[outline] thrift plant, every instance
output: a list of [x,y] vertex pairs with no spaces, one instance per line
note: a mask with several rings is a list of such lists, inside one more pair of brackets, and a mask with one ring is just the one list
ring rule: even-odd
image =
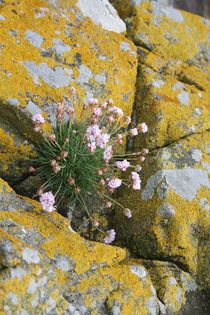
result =
[[[71,95],[70,101],[66,99],[61,103],[57,104],[56,113],[56,124],[52,128],[53,132],[50,134],[46,134],[43,129],[45,121],[43,117],[40,113],[35,114],[32,118],[34,125],[35,131],[42,134],[43,140],[36,148],[38,155],[32,162],[31,171],[41,178],[44,183],[38,192],[43,210],[49,212],[56,210],[63,199],[71,203],[77,201],[82,205],[90,219],[94,228],[103,233],[103,241],[108,244],[116,238],[114,229],[104,232],[100,226],[100,222],[91,217],[86,205],[86,199],[88,195],[97,194],[102,200],[107,208],[111,208],[115,204],[121,208],[127,218],[131,219],[132,215],[132,211],[119,203],[111,197],[118,187],[124,185],[134,190],[139,190],[141,187],[141,182],[139,174],[141,167],[140,165],[132,165],[133,160],[143,162],[148,151],[144,149],[140,152],[131,154],[119,155],[114,155],[113,148],[117,145],[122,145],[127,135],[133,136],[137,136],[139,132],[145,133],[148,129],[145,123],[139,124],[137,128],[128,128],[131,122],[131,117],[125,117],[121,108],[113,105],[113,101],[110,99],[101,103],[96,99],[91,99],[88,103],[81,105],[76,95],[76,91],[74,87],[70,88]],[[75,117],[75,106],[82,106],[82,111],[80,117]],[[127,179],[120,179],[120,173],[130,170],[130,174]]]

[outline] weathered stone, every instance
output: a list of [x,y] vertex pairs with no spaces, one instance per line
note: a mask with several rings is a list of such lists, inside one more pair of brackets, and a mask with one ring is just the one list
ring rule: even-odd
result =
[[[145,121],[149,126],[149,132],[142,136],[137,137],[134,142],[134,149],[139,149],[139,147],[145,147],[153,149],[167,145],[191,134],[201,133],[210,128],[209,93],[210,89],[209,54],[209,21],[197,16],[168,7],[162,6],[154,1],[116,1],[115,5],[119,10],[120,14],[126,18],[128,29],[128,35],[138,47],[139,65],[138,77],[136,87],[136,96],[133,114],[134,120],[138,122]],[[129,12],[125,7],[131,8]],[[120,12],[124,9],[124,14]]]
[[0,271],[1,275],[0,282],[0,310],[5,314],[101,314],[139,314],[146,315],[159,313],[160,305],[156,292],[153,286],[149,275],[144,267],[138,261],[128,261],[126,250],[98,243],[90,242],[82,238],[70,229],[68,220],[62,217],[57,213],[49,214],[42,212],[39,202],[17,196],[6,183],[1,180],[0,185],[0,199],[4,195],[10,195],[13,202],[13,210],[8,210],[7,200],[0,203]]
[[148,157],[142,171],[142,190],[138,192],[125,191],[124,188],[119,198],[121,203],[132,210],[133,215],[131,219],[126,219],[120,209],[115,210],[114,225],[121,240],[136,255],[143,258],[170,261],[176,263],[186,271],[190,271],[195,276],[201,287],[210,288],[209,269],[209,242],[210,215],[209,208],[210,190],[209,171],[210,161],[207,149],[210,142],[210,134],[207,132],[203,134],[190,136],[171,145],[151,152]]
[[[132,42],[116,32],[124,30],[123,22],[118,16],[107,0],[101,1],[93,1],[90,7],[83,1],[70,0],[66,1],[49,1],[45,0],[19,1],[12,2],[8,0],[0,4],[1,13],[0,26],[1,30],[0,49],[1,56],[0,75],[0,174],[6,179],[14,183],[21,180],[27,172],[27,160],[33,155],[33,147],[31,143],[35,141],[35,136],[32,130],[31,116],[36,112],[42,113],[48,122],[55,121],[55,103],[62,100],[64,95],[69,96],[69,89],[70,85],[76,86],[81,102],[93,97],[104,98],[113,98],[114,102],[122,107],[127,115],[131,114],[135,90],[135,84],[137,65],[136,49]],[[81,110],[81,104],[75,107],[78,115]],[[112,32],[108,31],[111,20],[116,22],[110,24],[113,26]],[[96,2],[100,11],[94,12]],[[49,124],[45,128],[49,130]]]
[[162,301],[164,306],[166,310],[166,314],[175,314],[179,315],[194,314],[192,315],[209,314],[208,292],[205,297],[205,293],[199,290],[195,281],[191,275],[183,271],[174,264],[162,261],[156,261],[142,260],[142,262],[146,268],[153,282],[155,288],[157,292],[158,298]]

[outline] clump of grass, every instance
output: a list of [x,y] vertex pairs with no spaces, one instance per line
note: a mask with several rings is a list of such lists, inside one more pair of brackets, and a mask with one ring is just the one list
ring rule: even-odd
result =
[[[140,189],[141,181],[139,175],[142,167],[138,164],[132,165],[133,161],[143,162],[148,151],[144,148],[141,152],[115,156],[113,152],[114,145],[122,145],[127,135],[135,136],[140,132],[147,132],[147,127],[145,123],[140,124],[135,128],[127,129],[131,121],[130,117],[124,117],[124,113],[119,107],[113,106],[113,100],[109,100],[99,103],[97,99],[91,99],[87,104],[81,105],[76,95],[76,90],[71,88],[71,98],[68,102],[66,98],[62,103],[57,104],[56,113],[56,123],[52,130],[52,134],[46,134],[43,130],[43,126],[45,121],[42,115],[37,112],[32,118],[36,131],[42,134],[43,140],[36,148],[38,154],[36,158],[32,160],[31,171],[41,178],[44,183],[38,192],[43,209],[49,213],[57,209],[64,198],[71,204],[78,200],[87,213],[94,228],[99,230],[102,234],[104,243],[111,243],[115,237],[115,232],[113,229],[105,232],[100,228],[100,220],[96,220],[89,212],[86,205],[87,196],[91,194],[96,194],[101,198],[107,208],[111,208],[115,204],[121,207],[125,215],[129,219],[133,216],[130,209],[126,208],[111,197],[115,190],[123,184],[135,190]],[[119,178],[119,173],[127,170],[131,168],[131,173],[129,178],[123,180]],[[82,106],[82,112],[79,118],[75,117],[75,106]]]

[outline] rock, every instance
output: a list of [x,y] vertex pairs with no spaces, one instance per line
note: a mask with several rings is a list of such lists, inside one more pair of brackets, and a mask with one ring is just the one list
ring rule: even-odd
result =
[[[0,181],[0,270],[0,308],[4,314],[101,314],[143,314],[141,315],[159,314],[160,302],[153,286],[149,275],[144,267],[137,261],[132,261],[128,259],[126,250],[119,248],[85,240],[71,230],[69,226],[69,221],[56,213],[43,213],[39,203],[28,198],[17,196],[5,181]],[[13,205],[8,208],[8,204]]]
[[171,3],[174,6],[179,9],[189,11],[196,14],[201,15],[205,17],[210,17],[210,4],[208,1],[202,0],[172,0]]
[[192,135],[173,144],[150,153],[142,170],[142,190],[134,192],[130,190],[123,190],[119,197],[121,203],[132,210],[133,215],[130,220],[126,220],[120,208],[116,210],[114,218],[114,226],[121,241],[136,255],[143,258],[169,261],[173,262],[179,266],[185,271],[192,273],[201,287],[210,288],[209,269],[209,242],[210,238],[209,231],[210,223],[209,200],[209,192],[210,184],[209,179],[210,163],[209,154],[210,134],[207,132],[203,134]]
[[191,275],[185,272],[180,269],[174,264],[162,261],[154,261],[142,260],[141,262],[143,263],[151,277],[155,288],[156,288],[158,297],[162,302],[166,310],[166,314],[176,314],[180,315],[189,314],[197,315],[204,314],[208,314],[209,310],[208,295],[205,296],[204,292],[199,291],[195,282]]
[[79,9],[80,9],[84,16],[87,16],[91,18],[94,22],[95,23],[101,25],[105,30],[112,31],[119,33],[122,33],[126,31],[126,27],[124,22],[120,19],[117,12],[108,0],[99,1],[97,0],[89,0],[88,3],[84,0],[78,0],[77,5]]
[[[148,0],[151,2],[155,4],[156,5],[169,6],[174,8],[183,10],[209,18],[210,14],[210,5],[208,1],[202,0]],[[128,17],[128,13],[131,12],[135,5],[139,5],[141,2],[145,2],[145,0],[144,1],[140,0],[110,0],[111,3],[117,8],[120,13],[121,16],[126,17]],[[123,15],[124,12],[124,16]]]
[[133,114],[135,120],[141,122],[145,121],[149,127],[149,132],[134,139],[133,147],[136,151],[140,148],[146,147],[151,150],[168,145],[186,136],[204,132],[210,128],[209,96],[209,75],[207,67],[199,68],[194,65],[190,66],[186,64],[178,65],[178,63],[173,61],[169,61],[153,53],[149,53],[144,49],[138,49],[140,59],[139,72],[137,83],[137,91]]
[[[136,121],[144,121],[150,126],[148,134],[136,138],[134,144],[134,148],[145,147],[153,149],[167,145],[183,137],[193,134],[204,132],[210,128],[209,100],[210,80],[209,64],[210,60],[210,54],[208,38],[209,34],[209,21],[200,17],[162,5],[154,1],[117,1],[114,2],[120,13],[124,17],[128,27],[128,35],[138,47],[139,62],[137,83],[136,87],[137,91],[133,113],[133,116]],[[130,10],[125,10],[126,3]]]
[[[125,30],[124,24],[107,0],[101,1],[91,1],[91,7],[85,5],[85,1],[63,0],[59,1],[35,0],[30,1],[12,2],[7,0],[0,4],[1,12],[0,24],[1,30],[0,50],[1,56],[0,89],[0,175],[14,185],[27,175],[28,166],[27,161],[33,154],[33,143],[37,140],[32,129],[31,116],[36,112],[42,113],[48,122],[54,122],[55,103],[62,100],[64,95],[69,96],[69,89],[71,85],[76,86],[81,102],[96,96],[100,99],[111,98],[124,109],[127,115],[131,113],[135,90],[135,84],[137,65],[136,49],[132,42],[123,35],[117,33]],[[99,10],[96,15],[92,9],[97,4]],[[77,114],[82,110],[78,103]],[[112,23],[112,31],[107,30]],[[46,130],[50,128],[48,123]]]

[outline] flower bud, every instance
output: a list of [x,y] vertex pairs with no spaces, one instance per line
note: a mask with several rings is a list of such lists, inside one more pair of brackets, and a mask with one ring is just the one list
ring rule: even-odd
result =
[[68,180],[67,180],[69,185],[75,185],[75,180],[71,177],[69,177]]

